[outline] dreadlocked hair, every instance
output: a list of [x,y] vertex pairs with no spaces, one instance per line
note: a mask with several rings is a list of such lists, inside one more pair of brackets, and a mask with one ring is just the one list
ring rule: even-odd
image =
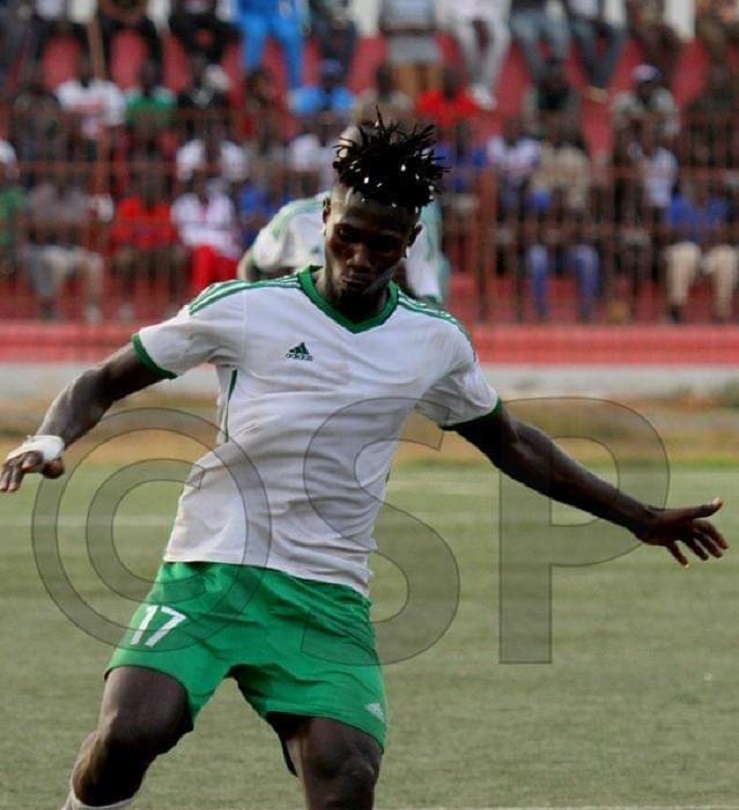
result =
[[431,125],[422,128],[414,127],[412,132],[404,131],[398,123],[385,124],[378,110],[378,119],[373,126],[361,125],[356,128],[358,134],[341,138],[336,148],[337,157],[333,164],[341,183],[361,193],[364,197],[383,204],[412,210],[416,213],[431,201],[434,195],[441,191],[441,180],[447,169],[437,158],[433,147],[436,142],[435,127]]

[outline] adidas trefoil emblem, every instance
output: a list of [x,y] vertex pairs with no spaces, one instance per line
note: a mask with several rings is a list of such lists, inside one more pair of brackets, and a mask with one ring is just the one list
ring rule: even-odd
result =
[[384,713],[382,707],[380,703],[369,703],[364,706],[365,710],[372,714],[381,721],[384,722],[385,720]]
[[289,359],[304,361],[313,361],[314,359],[304,342],[303,342],[288,351],[285,356]]

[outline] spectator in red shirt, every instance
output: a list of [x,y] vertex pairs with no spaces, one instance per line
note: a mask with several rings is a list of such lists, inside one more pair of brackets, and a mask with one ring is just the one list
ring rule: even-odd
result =
[[172,219],[177,227],[180,241],[187,249],[190,259],[190,274],[191,296],[195,296],[211,283],[235,278],[238,260],[242,252],[238,237],[238,221],[235,207],[230,197],[221,190],[222,184],[210,176],[206,167],[197,167],[192,174],[188,191],[176,198],[172,205]]
[[186,250],[178,241],[178,233],[172,221],[170,205],[164,191],[163,178],[156,174],[146,174],[139,179],[137,191],[119,203],[111,234],[113,271],[121,280],[121,303],[118,316],[123,320],[132,320],[136,317],[135,298],[137,282],[156,288],[161,280],[165,280],[170,303],[176,305],[182,297],[187,285],[185,272],[188,255]]
[[429,90],[420,94],[417,99],[416,112],[419,117],[426,119],[443,131],[447,131],[455,127],[459,122],[472,119],[480,113],[480,108],[466,89],[459,70],[455,66],[447,65],[443,68],[442,77],[442,86],[440,90]]

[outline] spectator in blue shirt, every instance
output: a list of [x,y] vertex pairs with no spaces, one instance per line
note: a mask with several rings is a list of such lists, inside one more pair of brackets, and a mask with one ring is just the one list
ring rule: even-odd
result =
[[241,234],[242,246],[245,249],[250,247],[261,229],[269,222],[279,210],[291,200],[283,163],[279,161],[268,160],[255,167],[252,175],[236,196],[236,204]]
[[304,9],[303,0],[238,0],[238,21],[243,34],[243,55],[245,70],[247,74],[262,64],[267,37],[272,36],[281,44],[286,62],[290,91],[296,90],[302,85],[304,40],[303,35]]
[[667,270],[666,280],[669,315],[674,324],[682,322],[690,288],[701,276],[709,276],[712,282],[714,297],[714,319],[718,322],[726,322],[732,317],[733,297],[737,279],[737,251],[731,241],[731,207],[724,195],[712,193],[705,182],[697,182],[692,185],[685,184],[683,191],[673,199],[667,211],[667,223],[672,243],[665,251]]
[[340,63],[335,60],[325,60],[320,64],[319,79],[319,84],[314,86],[305,86],[297,90],[291,95],[290,104],[291,111],[300,118],[312,117],[322,113],[331,113],[338,119],[344,122],[348,121],[356,103],[355,97],[342,82],[344,72]]

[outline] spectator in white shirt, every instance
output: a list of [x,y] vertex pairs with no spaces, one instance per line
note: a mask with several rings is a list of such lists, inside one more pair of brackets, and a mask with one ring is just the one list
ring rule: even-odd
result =
[[678,177],[679,166],[675,155],[661,144],[653,127],[644,126],[639,138],[630,145],[628,155],[636,171],[635,178],[639,194],[650,216],[651,221],[661,221],[663,213],[670,204]]
[[633,89],[618,94],[613,101],[613,119],[615,128],[619,130],[643,123],[656,125],[660,133],[669,137],[675,136],[679,130],[679,115],[677,106],[671,92],[660,85],[661,73],[654,65],[642,64],[632,70]]
[[505,209],[514,209],[524,202],[532,176],[539,165],[541,156],[541,146],[537,141],[525,134],[520,118],[510,118],[505,121],[504,134],[493,137],[488,144],[488,159],[498,172],[501,207]]
[[324,114],[314,121],[306,123],[302,132],[289,142],[287,150],[287,162],[296,196],[309,197],[318,193],[320,189],[331,187],[334,177],[333,163],[336,157],[335,144],[343,128],[343,124],[330,114]]
[[65,81],[56,88],[56,95],[63,110],[74,115],[77,122],[76,135],[84,146],[84,156],[91,160],[99,156],[104,145],[110,146],[115,134],[124,123],[125,97],[121,90],[112,82],[94,78],[90,58],[85,54],[81,54],[78,63],[78,78]]
[[6,168],[7,174],[12,176],[17,174],[17,159],[15,150],[11,144],[6,140],[0,138],[0,161]]
[[174,202],[171,210],[172,220],[178,230],[180,241],[191,253],[191,296],[195,296],[211,283],[235,278],[240,249],[238,238],[238,223],[235,208],[230,198],[218,189],[217,185],[208,182],[208,174],[205,169],[196,168],[192,175],[191,190],[178,197]]
[[202,138],[193,139],[182,146],[176,154],[176,175],[179,182],[184,183],[192,180],[196,169],[207,169],[209,176],[220,181],[222,191],[229,191],[233,185],[242,183],[248,177],[248,163],[246,154],[243,148],[228,138],[225,126],[214,120],[209,120]]
[[511,37],[507,22],[509,0],[442,0],[442,6],[447,23],[459,46],[465,65],[470,86],[469,92],[481,109],[492,109],[496,106],[495,91],[498,78],[509,48]]

